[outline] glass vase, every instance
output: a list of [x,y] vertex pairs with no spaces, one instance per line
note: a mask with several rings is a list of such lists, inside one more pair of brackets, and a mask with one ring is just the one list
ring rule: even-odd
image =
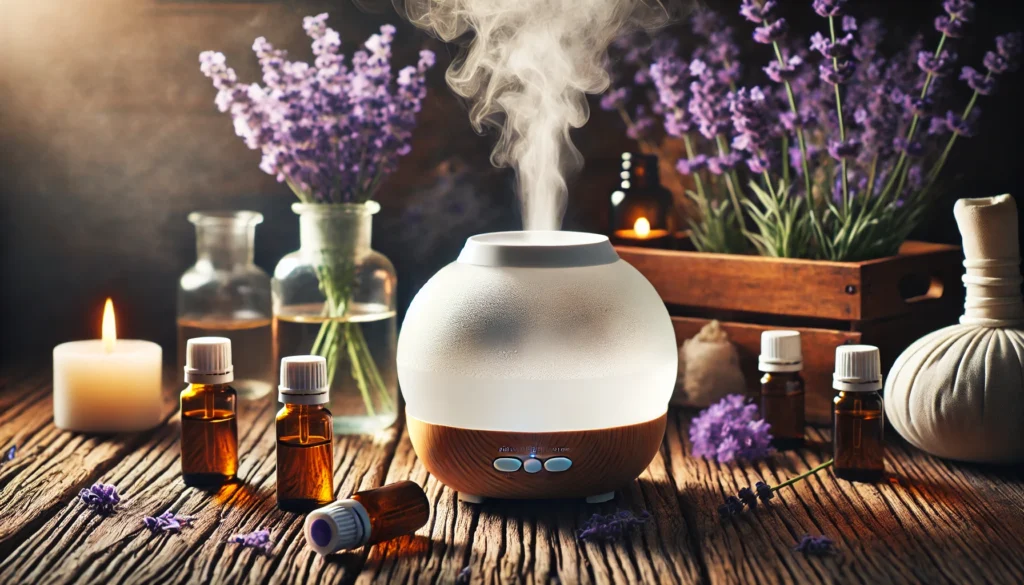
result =
[[228,211],[224,212],[195,212],[189,215],[189,221],[195,225],[197,257],[196,263],[185,271],[179,281],[177,298],[178,366],[180,375],[184,367],[186,342],[189,338],[208,336],[228,337],[231,341],[235,380],[232,384],[241,399],[253,399],[267,395],[274,387],[274,365],[270,276],[254,264],[254,242],[256,226],[264,219],[260,213],[249,211]]
[[272,283],[274,311],[275,346],[278,357],[309,354],[322,356],[327,360],[330,395],[329,409],[333,415],[335,432],[341,434],[370,433],[388,427],[397,419],[398,401],[396,362],[396,277],[391,261],[371,248],[372,216],[380,207],[373,201],[363,204],[294,204],[293,209],[300,221],[300,249],[285,256],[277,265]]

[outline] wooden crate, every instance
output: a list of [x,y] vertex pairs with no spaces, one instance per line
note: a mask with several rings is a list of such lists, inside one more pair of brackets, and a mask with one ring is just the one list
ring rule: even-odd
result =
[[828,262],[646,249],[626,246],[617,247],[619,255],[646,276],[669,307],[679,344],[696,334],[710,319],[718,319],[738,348],[744,373],[751,389],[757,386],[757,358],[760,348],[760,332],[771,329],[796,329],[802,332],[808,393],[807,420],[824,425],[830,423],[831,380],[835,346],[846,343],[865,343],[880,347],[885,372],[908,344],[934,329],[954,323],[963,310],[962,257],[959,247],[919,242],[906,242],[897,256],[862,262]]

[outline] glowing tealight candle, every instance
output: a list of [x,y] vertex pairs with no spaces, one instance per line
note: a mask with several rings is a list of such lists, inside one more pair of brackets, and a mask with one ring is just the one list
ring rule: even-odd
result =
[[644,217],[640,217],[635,221],[634,226],[634,230],[638,238],[645,238],[650,235],[651,229],[650,222]]
[[53,362],[54,422],[57,427],[66,430],[86,432],[132,432],[150,429],[159,425],[163,418],[163,402],[161,388],[161,373],[162,351],[160,346],[150,341],[117,339],[112,300],[107,299],[104,310],[101,339],[63,343],[53,349]]
[[643,242],[659,243],[662,240],[667,239],[669,234],[668,230],[662,229],[652,229],[650,222],[646,217],[641,216],[634,221],[633,229],[629,229],[615,230],[614,237],[619,240],[631,240],[638,243]]

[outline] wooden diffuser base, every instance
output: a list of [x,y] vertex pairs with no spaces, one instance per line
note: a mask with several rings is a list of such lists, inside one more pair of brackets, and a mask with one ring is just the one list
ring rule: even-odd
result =
[[[609,493],[622,487],[640,475],[657,453],[665,433],[666,415],[644,423],[620,427],[580,431],[534,433],[472,430],[425,423],[407,414],[408,431],[416,453],[428,471],[444,484],[465,496],[508,499],[583,498]],[[517,467],[516,460],[523,463],[514,471],[499,471],[494,463],[498,460],[501,467]]]

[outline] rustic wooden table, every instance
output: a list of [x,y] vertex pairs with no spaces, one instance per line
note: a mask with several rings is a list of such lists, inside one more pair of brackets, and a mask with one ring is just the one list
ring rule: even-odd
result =
[[[889,482],[878,485],[856,485],[837,480],[826,471],[781,492],[772,505],[723,524],[716,515],[723,497],[762,478],[773,485],[826,459],[825,432],[808,431],[816,446],[754,466],[724,466],[688,456],[688,412],[672,412],[662,450],[641,478],[622,490],[615,501],[594,507],[578,501],[459,503],[454,493],[435,481],[418,462],[401,423],[377,436],[340,438],[336,447],[336,488],[339,495],[407,478],[424,485],[432,505],[432,518],[415,536],[324,559],[308,550],[301,535],[302,517],[275,509],[274,403],[268,400],[241,404],[239,426],[240,482],[212,493],[185,487],[179,477],[179,419],[169,411],[167,424],[154,431],[131,436],[101,437],[58,431],[53,425],[48,371],[0,372],[0,450],[17,443],[17,457],[0,468],[0,583],[452,583],[467,566],[472,583],[773,583],[777,582],[938,583],[1019,583],[1024,581],[1024,470],[996,469],[942,462],[894,440],[888,452]],[[611,544],[580,543],[575,532],[592,513],[618,510],[649,510],[653,519],[626,540]],[[124,498],[115,516],[101,517],[84,508],[75,494],[95,481],[116,484]],[[169,510],[197,516],[196,523],[177,534],[152,535],[143,526],[140,518]],[[791,548],[804,533],[827,535],[836,541],[839,553],[825,558],[806,557]],[[268,527],[275,543],[268,555],[225,542],[230,535]]]

